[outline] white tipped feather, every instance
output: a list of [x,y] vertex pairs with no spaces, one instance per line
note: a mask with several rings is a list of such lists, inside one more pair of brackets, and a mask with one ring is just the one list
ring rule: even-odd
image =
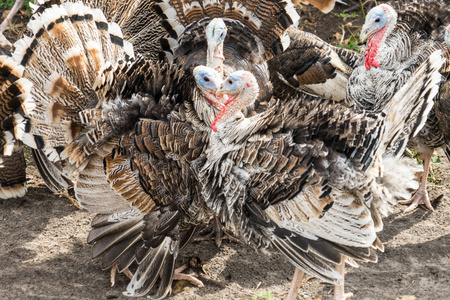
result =
[[184,12],[185,13],[191,9],[194,8],[199,8],[201,9],[200,3],[196,1],[195,1],[191,3],[186,3],[183,8]]
[[175,20],[166,20],[170,25],[173,31],[174,30],[176,33],[178,38],[182,35],[185,29],[186,28],[177,21]]
[[176,11],[170,4],[168,0],[164,0],[163,2],[160,2],[155,5],[158,5],[160,7],[167,19],[177,19],[178,16]]
[[109,25],[108,29],[108,32],[112,35],[122,38],[123,38],[123,36],[122,31],[120,27],[117,23],[111,22],[107,24]]
[[108,24],[108,22],[102,11],[99,9],[92,9],[91,12],[93,16],[93,20],[96,22],[102,22]]
[[289,47],[290,43],[290,38],[289,36],[286,32],[284,33],[280,36],[281,43],[283,48],[283,52],[284,51]]
[[28,29],[33,33],[34,36],[41,28],[44,28],[44,25],[41,19],[35,18],[37,19],[32,19],[27,25]]
[[14,118],[16,122],[16,124],[14,127],[14,134],[17,140],[22,140],[23,137],[25,133],[26,119],[25,121],[24,117],[19,114],[14,114]]
[[125,40],[124,41],[124,49],[125,55],[126,53],[129,57],[134,59],[135,57],[133,45],[129,42]]
[[85,11],[85,6],[80,2],[74,2],[76,3],[71,2],[67,2],[62,5],[69,16],[76,15],[83,16]]
[[34,149],[36,149],[38,148],[34,138],[33,134],[27,133],[23,133],[22,138],[21,136],[21,141],[26,145]]
[[50,161],[56,162],[60,160],[60,157],[57,151],[53,148],[48,148],[43,150],[44,153]]
[[22,197],[26,194],[27,190],[27,189],[24,183],[20,189],[18,186],[10,187],[8,186],[0,187],[0,199],[6,199]]
[[45,10],[40,16],[40,19],[46,28],[49,24],[62,17],[67,16],[67,12],[61,7],[54,5],[52,7]]
[[297,28],[300,19],[300,15],[298,14],[296,9],[291,1],[287,1],[287,4],[285,9],[287,13],[291,19],[293,23],[291,26],[292,27]]
[[33,39],[29,37],[25,37],[15,42],[14,46],[15,48],[15,50],[12,56],[13,60],[17,62],[21,62],[26,54],[27,49],[30,47],[30,44]]
[[14,148],[14,142],[15,142],[13,134],[7,131],[5,132],[4,133],[5,145],[3,150],[3,154],[4,156],[8,156],[11,155]]

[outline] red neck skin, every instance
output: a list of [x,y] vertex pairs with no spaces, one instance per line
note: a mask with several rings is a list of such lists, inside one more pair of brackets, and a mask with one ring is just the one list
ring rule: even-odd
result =
[[383,29],[376,33],[369,39],[367,47],[365,51],[365,66],[367,70],[370,70],[371,66],[378,68],[380,64],[376,59],[380,45],[381,42],[383,38],[387,28],[387,26],[386,25]]
[[219,122],[224,116],[228,111],[230,107],[234,105],[235,104],[233,100],[236,98],[230,97],[223,108],[219,112],[211,125],[212,130],[215,132],[217,132],[217,122]]

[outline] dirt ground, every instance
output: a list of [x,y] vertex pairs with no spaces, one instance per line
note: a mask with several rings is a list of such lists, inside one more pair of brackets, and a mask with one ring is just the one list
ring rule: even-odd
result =
[[[0,299],[126,299],[121,293],[125,290],[128,280],[124,275],[120,274],[114,287],[110,286],[108,271],[102,271],[99,265],[90,260],[91,247],[85,243],[90,228],[89,224],[93,214],[77,209],[65,198],[51,193],[42,183],[31,163],[29,167],[29,191],[25,197],[18,199],[0,200]],[[384,220],[385,228],[380,237],[386,248],[384,253],[379,253],[379,263],[364,263],[358,268],[348,268],[346,278],[346,290],[354,293],[354,299],[400,299],[404,300],[421,299],[450,299],[450,204],[448,194],[450,187],[450,178],[444,176],[450,172],[450,165],[442,151],[437,151],[442,163],[435,165],[436,181],[429,184],[430,199],[443,195],[442,199],[433,204],[437,210],[433,213],[421,207],[409,215],[402,214],[405,207],[395,207],[393,213]],[[227,242],[219,249],[210,241],[191,244],[180,256],[179,266],[195,257],[204,263],[203,270],[187,269],[192,273],[197,273],[206,286],[199,288],[183,282],[174,284],[174,293],[168,298],[173,300],[190,299],[283,299],[287,294],[294,269],[281,255],[268,256],[258,253],[246,246]],[[344,18],[333,15],[321,16],[308,7],[303,12],[303,27],[336,44],[336,37],[345,41],[350,35],[347,29],[344,38],[338,24],[347,24],[348,28],[362,24],[361,18]],[[333,287],[311,278],[301,288],[298,299],[331,299]],[[343,8],[338,6],[337,13],[341,12]],[[351,7],[356,1],[348,1]]]

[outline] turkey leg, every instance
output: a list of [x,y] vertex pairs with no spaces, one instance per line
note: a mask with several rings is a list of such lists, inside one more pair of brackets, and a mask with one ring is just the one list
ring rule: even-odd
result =
[[422,175],[421,182],[419,188],[411,199],[407,200],[397,201],[401,204],[408,204],[413,203],[403,212],[407,213],[412,211],[417,208],[419,204],[423,202],[426,206],[426,207],[432,211],[435,211],[431,204],[427,191],[427,183],[428,175],[430,168],[431,158],[433,154],[433,149],[429,149],[428,151],[421,153],[420,152],[420,156],[423,160],[424,166],[424,171]]
[[346,257],[342,256],[342,260],[340,264],[337,264],[335,268],[342,276],[342,285],[335,285],[334,287],[334,291],[333,300],[343,300],[351,298],[353,295],[353,293],[345,293],[344,290],[344,279],[345,273],[344,275],[345,269],[345,258]]
[[292,278],[290,289],[287,297],[286,300],[293,300],[297,299],[298,292],[302,284],[303,277],[305,273],[299,269],[297,268],[295,268],[293,279]]

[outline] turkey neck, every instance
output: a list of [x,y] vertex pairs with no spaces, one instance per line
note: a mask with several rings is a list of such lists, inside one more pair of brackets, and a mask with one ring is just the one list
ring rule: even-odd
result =
[[383,29],[376,33],[369,39],[367,47],[365,51],[365,66],[367,70],[370,70],[371,66],[378,68],[381,65],[377,59],[378,52],[380,47],[385,39],[385,35],[387,30],[387,26],[386,25]]
[[223,79],[224,72],[223,67],[224,56],[223,53],[223,48],[224,44],[222,41],[221,43],[216,46],[218,47],[210,47],[208,44],[207,59],[207,66],[212,68],[216,70]]

